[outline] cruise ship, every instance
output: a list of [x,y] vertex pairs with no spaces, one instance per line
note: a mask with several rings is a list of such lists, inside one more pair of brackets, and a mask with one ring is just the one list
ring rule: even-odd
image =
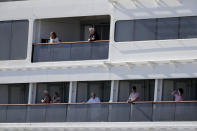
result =
[[[0,0],[0,131],[117,131],[197,131],[197,0]],[[58,103],[43,103],[43,92],[48,93],[52,98],[56,91],[60,99]],[[100,38],[94,41],[88,41],[90,28],[94,28]],[[132,102],[127,102],[134,86],[139,96],[138,99]],[[49,42],[50,36],[50,32],[55,32],[60,42],[52,43]],[[87,103],[93,92],[100,101],[100,102]],[[181,89],[183,93],[177,93],[181,98],[177,101],[173,92]]]

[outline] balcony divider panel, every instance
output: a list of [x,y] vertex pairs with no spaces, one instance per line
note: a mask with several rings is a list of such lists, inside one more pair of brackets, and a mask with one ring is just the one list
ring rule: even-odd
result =
[[97,122],[103,122],[108,121],[108,104],[88,104],[88,115],[87,117],[89,122],[94,122],[92,121]]
[[88,121],[87,115],[88,113],[88,108],[87,110],[88,105],[86,104],[82,105],[78,104],[72,104],[68,106],[67,113],[67,122],[77,122]]
[[130,116],[131,104],[110,104],[109,107],[109,116],[108,121],[111,122],[128,122],[130,120]]
[[143,104],[131,104],[131,112],[130,121],[152,121],[153,105],[152,103],[145,103]]
[[0,106],[0,123],[2,123],[6,122],[6,118],[7,106]]
[[176,110],[175,105],[175,103],[155,103],[153,106],[153,121],[174,121],[175,119],[175,110],[176,112],[175,108]]
[[197,103],[175,103],[176,107],[175,116],[175,121],[197,121]]
[[66,121],[67,109],[67,105],[47,105],[46,107],[45,122],[58,122],[56,121],[60,122],[64,122]]
[[19,123],[22,122],[26,122],[27,108],[27,106],[8,106],[7,109],[6,118],[6,122],[10,123],[11,122],[15,122]]
[[46,106],[44,105],[37,105],[35,106],[31,105],[33,106],[28,106],[27,111],[27,117],[26,122],[45,122],[46,120],[45,116],[46,114]]

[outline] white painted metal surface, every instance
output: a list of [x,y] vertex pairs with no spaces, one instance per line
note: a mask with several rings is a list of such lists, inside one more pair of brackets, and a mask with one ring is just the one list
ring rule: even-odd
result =
[[91,122],[85,123],[79,123],[75,122],[77,123],[24,123],[12,123],[14,124],[8,123],[4,123],[0,124],[0,130],[3,131],[14,131],[18,130],[33,131],[52,131],[56,130],[61,131],[80,131],[106,131],[116,131],[114,130],[123,131],[154,131],[152,130],[161,131],[185,131],[185,130],[189,131],[193,131],[197,130],[197,123],[195,122],[121,122],[123,123],[117,122],[112,122],[114,123],[108,122],[109,123],[104,122],[100,122],[94,123],[96,122],[90,123]]
[[155,82],[155,86],[154,97],[154,101],[162,101],[162,96],[163,84],[163,80],[161,79],[156,79]]
[[[121,80],[128,79],[152,79],[175,78],[192,78],[197,77],[196,63],[197,55],[197,47],[196,43],[197,39],[165,40],[161,40],[130,42],[115,42],[114,39],[115,22],[118,20],[150,18],[178,17],[181,16],[197,16],[197,0],[119,0],[121,1],[113,0],[75,0],[69,1],[61,0],[55,1],[57,0],[29,0],[27,1],[3,2],[0,3],[0,11],[5,15],[0,15],[0,21],[13,20],[28,19],[30,23],[29,27],[28,56],[26,60],[2,61],[0,63],[0,83],[18,83],[41,82],[73,81]],[[33,21],[37,19],[67,17],[90,16],[94,16],[97,15],[111,15],[110,44],[109,59],[101,61],[54,62],[50,63],[31,63],[33,28]]]
[[110,102],[117,102],[118,100],[119,84],[119,81],[115,80],[116,81],[111,81],[111,87],[110,98]]

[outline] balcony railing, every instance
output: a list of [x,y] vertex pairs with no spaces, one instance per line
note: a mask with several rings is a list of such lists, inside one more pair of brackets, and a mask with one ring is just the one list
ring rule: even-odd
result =
[[132,104],[128,103],[104,103],[86,104],[82,103],[66,104],[65,103],[59,104],[46,104],[24,105],[0,105],[0,123],[13,122],[70,122],[118,122],[141,121],[197,121],[197,101],[188,101],[186,102],[136,102]]
[[33,57],[32,61],[35,62],[43,62],[62,61],[71,61],[90,60],[97,60],[108,59],[109,45],[109,41],[107,40],[101,40],[97,41],[91,42],[86,41],[70,42],[63,42],[50,44],[48,43],[42,43],[34,44],[33,47]]

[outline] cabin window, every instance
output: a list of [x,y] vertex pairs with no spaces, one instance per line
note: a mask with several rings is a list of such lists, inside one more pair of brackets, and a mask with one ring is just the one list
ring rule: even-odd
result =
[[156,30],[156,19],[147,19],[143,20],[136,20],[135,23],[135,29],[134,33],[135,31],[134,37],[135,35],[134,40],[136,41],[151,40],[155,39],[156,38],[155,34]]
[[77,89],[77,102],[87,102],[91,96],[91,93],[95,93],[98,98],[99,96],[100,101],[103,102],[109,102],[110,98],[111,82],[109,81],[100,81],[96,82],[78,82]]
[[41,101],[44,97],[44,91],[48,91],[49,95],[51,98],[52,101],[53,99],[54,93],[57,92],[60,98],[60,102],[62,103],[66,103],[68,102],[69,88],[69,83],[60,82],[58,83],[38,83],[37,86],[37,90],[36,103],[41,103]]
[[115,41],[119,42],[120,41],[133,41],[134,39],[134,21],[129,21],[129,20],[127,21],[118,21],[116,22],[115,37]]
[[158,19],[157,26],[157,38],[158,40],[167,39],[178,39],[179,31],[179,18],[165,18],[163,19]]
[[119,90],[118,101],[121,102],[126,102],[128,100],[129,96],[132,91],[132,87],[135,86],[136,88],[136,90],[139,94],[139,100],[142,101],[153,101],[154,99],[154,91],[155,81],[153,80],[123,80],[125,81],[120,81],[119,84]]
[[165,18],[149,19],[129,20],[121,20],[116,22],[115,36],[115,40],[116,42],[133,41],[138,41],[157,40],[176,39],[178,39],[197,38],[197,17],[174,17],[170,18]]
[[0,22],[0,37],[1,35],[0,44],[0,60],[17,60],[26,59],[27,53],[28,35],[28,25],[29,25],[27,20],[20,20],[16,21],[6,21]]
[[197,17],[183,17],[181,18],[180,19],[180,38],[184,39],[189,38],[197,38]]
[[28,93],[29,87],[28,89],[28,84],[8,84],[4,85],[0,85],[0,94],[1,98],[0,100],[0,104],[27,104],[28,100]]
[[177,88],[182,88],[183,90],[183,94],[185,102],[186,101],[197,100],[197,79],[167,79],[169,80],[164,80],[163,85],[163,93],[162,100],[165,101],[173,101],[174,99],[175,98],[171,95],[172,91],[179,89]]

